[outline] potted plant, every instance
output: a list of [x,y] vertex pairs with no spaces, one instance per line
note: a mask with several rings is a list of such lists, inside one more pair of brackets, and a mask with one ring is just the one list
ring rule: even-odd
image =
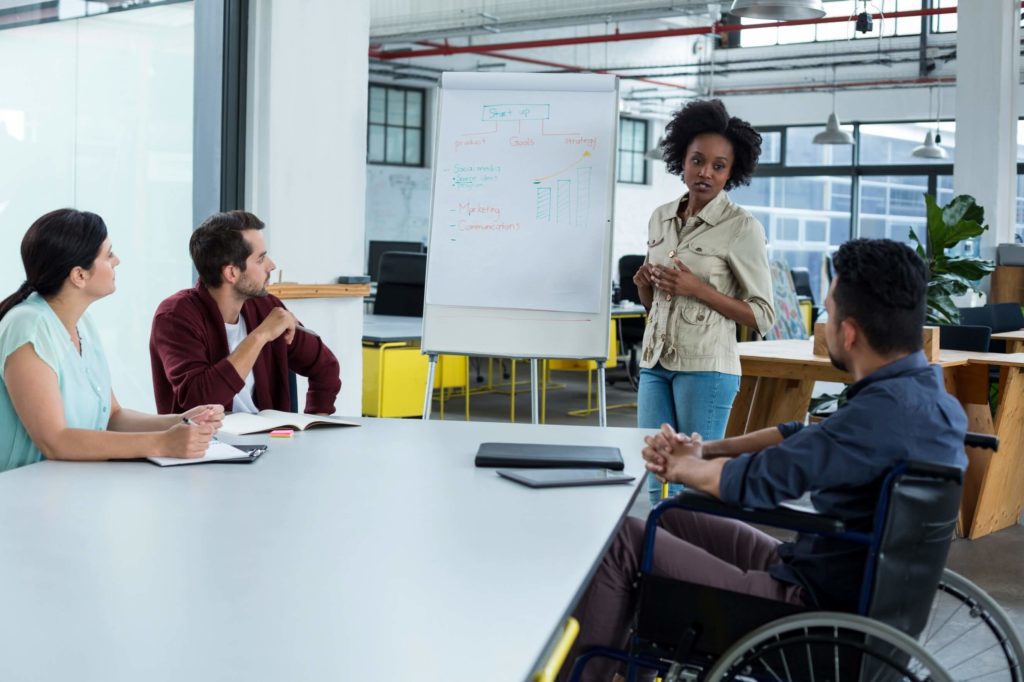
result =
[[958,310],[952,299],[971,291],[980,292],[977,286],[978,281],[994,271],[994,262],[985,259],[960,255],[951,255],[949,251],[965,240],[980,236],[988,227],[984,222],[984,211],[970,195],[957,195],[945,206],[939,206],[932,195],[924,194],[927,211],[925,242],[911,229],[909,233],[918,253],[928,265],[929,277],[927,298],[928,306],[927,321],[932,324],[958,324],[960,319]]

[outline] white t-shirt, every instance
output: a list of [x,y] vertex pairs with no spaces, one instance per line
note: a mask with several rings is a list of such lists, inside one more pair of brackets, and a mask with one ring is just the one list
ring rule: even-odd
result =
[[[254,375],[251,370],[246,377],[244,385],[240,392],[233,397],[232,412],[242,412],[254,414],[260,412],[253,402]],[[239,315],[238,324],[225,324],[229,354],[234,352],[247,335],[247,328],[243,317]]]

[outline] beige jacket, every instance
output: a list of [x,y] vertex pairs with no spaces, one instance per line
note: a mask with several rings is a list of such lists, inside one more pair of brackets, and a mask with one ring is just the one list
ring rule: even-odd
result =
[[[675,256],[699,277],[721,293],[747,302],[752,308],[759,332],[763,335],[773,326],[775,317],[770,269],[768,262],[764,228],[748,211],[733,203],[723,190],[696,215],[684,224],[678,216],[680,207],[688,199],[686,195],[655,210],[650,220],[645,264],[651,262],[671,267]],[[655,289],[644,336],[640,366],[648,369],[660,362],[665,369],[676,371],[713,371],[736,375],[741,374],[736,337],[736,323],[717,312],[695,297],[670,295]]]

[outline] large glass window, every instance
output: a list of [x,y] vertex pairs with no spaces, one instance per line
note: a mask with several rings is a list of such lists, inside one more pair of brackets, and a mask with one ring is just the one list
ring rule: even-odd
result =
[[647,161],[645,155],[649,147],[648,120],[621,117],[619,124],[619,130],[617,162],[618,173],[617,178],[618,182],[637,184],[647,184]]
[[[877,40],[879,36],[885,37],[896,36],[919,35],[921,31],[921,18],[909,17],[874,19],[872,31],[864,34],[854,31],[854,21],[791,26],[758,28],[739,32],[741,47],[752,47],[846,40],[857,38]],[[835,0],[824,4],[829,17],[852,17],[865,9],[863,0]],[[884,15],[922,9],[922,0],[888,0],[884,5]],[[939,23],[932,25],[941,27],[941,31],[956,30],[956,14],[936,16]],[[878,15],[880,2],[867,3],[867,11]],[[769,23],[762,19],[742,19],[743,24],[752,25]],[[940,0],[942,6],[956,6],[956,0]]]
[[140,9],[157,4],[171,4],[188,0],[127,0],[123,1],[103,0],[51,0],[47,1],[5,0],[0,2],[0,30],[65,20],[70,20],[110,13]]
[[367,162],[392,165],[420,167],[424,165],[424,140],[425,92],[420,89],[391,86],[370,85],[368,96]]
[[764,226],[768,240],[769,257],[785,260],[791,267],[807,268],[810,278],[812,291],[816,292],[816,302],[820,304],[827,289],[827,279],[822,275],[825,257],[850,237],[850,211],[851,179],[847,177],[828,176],[766,177],[760,175],[753,179],[750,186],[737,188],[730,193],[731,199],[749,210]]
[[[949,164],[955,161],[955,121],[942,121],[937,124],[933,122],[862,124],[859,127],[860,140],[859,161],[861,165],[915,164]],[[924,144],[926,136],[929,132],[933,134],[933,141],[946,152],[945,158],[914,157],[912,153],[914,149]]]
[[122,261],[117,270],[117,290],[88,309],[97,324],[110,365],[114,391],[122,405],[153,412],[150,360],[147,347],[153,311],[167,295],[191,285],[192,269],[187,247],[192,227],[192,187],[194,11],[193,3],[165,3],[141,9],[67,21],[40,23],[0,31],[0,277],[0,298],[14,291],[25,278],[18,245],[30,224],[45,212],[66,206],[99,213],[105,220],[114,249]]

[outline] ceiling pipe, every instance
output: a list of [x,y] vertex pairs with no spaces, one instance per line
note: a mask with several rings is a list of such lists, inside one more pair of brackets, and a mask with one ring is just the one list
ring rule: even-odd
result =
[[[549,67],[573,72],[605,74],[614,75],[612,71],[597,69],[590,69],[580,66],[511,55],[492,51],[481,46],[480,50],[474,50],[473,54]],[[619,76],[626,79],[638,81],[658,86],[689,91],[693,89],[678,84],[641,77]],[[442,45],[428,41],[418,41],[418,44],[434,47],[442,47]]]
[[[446,45],[424,50],[392,50],[370,49],[370,56],[386,60],[416,58],[435,56],[447,56],[464,53],[474,53],[480,51],[513,50],[639,40],[728,33],[746,30],[812,25],[853,21],[850,17],[836,17],[751,24],[725,25],[718,23],[708,26],[625,33],[618,32],[601,35],[488,44],[476,46],[456,46]],[[887,15],[875,14],[872,18],[889,20],[901,18],[933,16],[956,13],[957,7],[946,7],[894,12]]]

